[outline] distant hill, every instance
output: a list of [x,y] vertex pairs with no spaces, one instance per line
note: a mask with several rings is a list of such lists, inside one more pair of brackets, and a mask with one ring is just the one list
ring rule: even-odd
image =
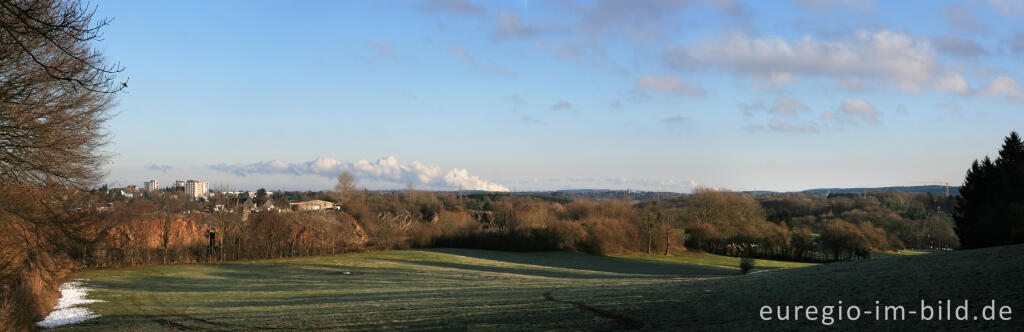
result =
[[[635,199],[658,198],[663,198],[683,195],[685,194],[670,192],[657,192],[630,190],[582,189],[575,189],[571,190],[543,191],[527,192],[531,194],[548,195],[562,197],[568,197],[609,198],[629,196]],[[946,194],[946,187],[942,185],[927,185],[925,186],[900,186],[865,188],[821,188],[811,189],[795,192],[802,193],[823,195],[830,194],[844,194],[873,192],[896,191],[910,193],[923,193]],[[788,192],[782,192],[759,190],[743,191],[743,193],[754,195],[766,195],[779,194]],[[949,194],[955,195],[959,193],[959,186],[949,186]]]
[[[589,198],[593,199],[629,197],[636,200],[668,198],[687,194],[672,192],[664,192],[629,190],[595,189],[570,189],[566,190],[536,191],[501,192],[491,192],[476,190],[448,191],[433,191],[443,193],[455,193],[465,195],[485,195],[490,196],[513,195],[522,195],[548,197],[563,200],[570,200],[574,198]],[[844,194],[874,192],[895,191],[910,193],[925,193],[946,194],[946,187],[941,185],[927,185],[925,186],[900,186],[865,188],[820,188],[798,191],[794,193],[802,193],[822,195],[830,194]],[[760,190],[749,190],[741,193],[756,195],[769,195],[794,192],[783,192]],[[959,193],[959,186],[949,186],[949,194],[954,195]],[[405,190],[376,190],[376,192],[400,193]]]
[[[921,193],[946,194],[946,186],[938,185],[928,185],[926,186],[901,186],[889,187],[867,188],[828,188],[804,190],[803,193],[818,194],[824,195],[830,193],[859,193],[885,191],[895,191],[911,193]],[[949,192],[951,195],[955,195],[959,193],[959,186],[949,186]]]

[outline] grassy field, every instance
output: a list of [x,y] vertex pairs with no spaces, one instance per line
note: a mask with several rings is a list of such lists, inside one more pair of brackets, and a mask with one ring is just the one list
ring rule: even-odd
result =
[[[615,256],[620,258],[686,264],[690,264],[714,266],[718,266],[730,268],[734,268],[738,266],[741,258],[727,256],[715,255],[699,252],[680,250],[672,252],[671,256],[662,255],[632,254]],[[811,266],[816,264],[806,263],[755,259],[757,268],[755,269],[766,269],[787,268]]]
[[[790,268],[799,264],[760,261],[762,268],[749,275],[739,275],[732,258],[683,251],[674,256],[642,255],[603,257],[564,252],[518,253],[459,249],[416,250],[354,254],[338,256],[221,264],[160,266],[88,271],[75,275],[96,289],[89,297],[106,301],[88,305],[103,317],[57,329],[62,331],[97,330],[359,330],[388,328],[433,330],[670,329],[709,330],[736,329],[763,330],[822,329],[821,322],[763,322],[757,317],[761,304],[829,305],[840,301],[868,306],[876,301],[920,306],[919,300],[969,299],[974,303],[993,299],[1023,311],[1022,284],[1015,278],[1024,272],[1024,246],[1002,248],[911,256],[896,256],[880,260]],[[865,320],[836,322],[836,328],[935,329],[1021,328],[1020,320],[996,323],[968,322],[872,322]]]

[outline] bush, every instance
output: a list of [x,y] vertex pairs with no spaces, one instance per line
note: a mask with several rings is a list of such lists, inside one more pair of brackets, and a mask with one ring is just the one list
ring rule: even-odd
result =
[[742,274],[746,274],[750,271],[755,267],[756,263],[755,259],[749,257],[745,257],[740,260],[739,266]]

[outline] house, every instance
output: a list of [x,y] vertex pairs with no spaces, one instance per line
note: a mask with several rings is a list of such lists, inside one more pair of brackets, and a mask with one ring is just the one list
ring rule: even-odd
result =
[[291,209],[297,211],[312,211],[325,210],[333,208],[335,204],[331,202],[320,200],[312,200],[308,201],[295,203],[289,203]]

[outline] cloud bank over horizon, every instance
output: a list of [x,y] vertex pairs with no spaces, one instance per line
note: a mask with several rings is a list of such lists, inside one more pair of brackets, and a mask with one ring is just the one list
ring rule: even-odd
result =
[[438,166],[429,166],[415,160],[403,166],[394,156],[388,156],[372,162],[365,160],[346,162],[328,157],[319,157],[310,161],[298,163],[291,163],[280,160],[275,160],[246,164],[226,164],[208,165],[207,168],[222,172],[226,172],[243,177],[253,174],[268,175],[282,174],[301,175],[313,175],[334,178],[346,171],[352,173],[357,182],[386,183],[396,185],[411,183],[415,186],[436,189],[455,190],[453,189],[507,192],[509,188],[500,184],[484,180],[469,173],[465,168],[453,168],[446,171]]

